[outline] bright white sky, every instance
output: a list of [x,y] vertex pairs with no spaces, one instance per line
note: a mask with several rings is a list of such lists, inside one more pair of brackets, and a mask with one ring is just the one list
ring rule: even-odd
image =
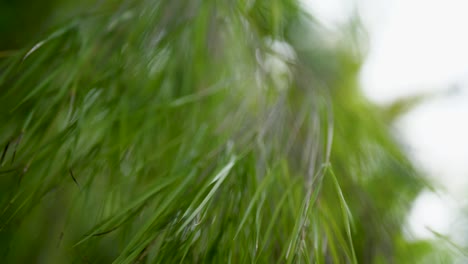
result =
[[[457,219],[457,206],[461,206],[466,200],[465,194],[468,189],[468,15],[468,0],[356,0],[354,5],[352,0],[301,0],[326,25],[331,26],[344,23],[355,6],[369,32],[370,50],[361,73],[362,88],[367,97],[376,103],[385,104],[402,97],[426,93],[447,94],[424,103],[404,116],[395,124],[402,139],[409,147],[409,153],[415,163],[440,185],[441,189],[446,191],[438,195],[428,191],[422,193],[415,203],[409,219],[409,226],[416,237],[429,237],[430,233],[425,226],[439,232],[447,234],[455,232],[452,225]],[[455,84],[458,92],[447,93]]]

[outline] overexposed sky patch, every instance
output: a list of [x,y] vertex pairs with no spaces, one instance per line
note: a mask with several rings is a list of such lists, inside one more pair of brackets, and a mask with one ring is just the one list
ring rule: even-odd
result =
[[464,0],[393,0],[392,8],[386,16],[387,21],[384,26],[372,29],[370,41],[370,52],[362,71],[362,86],[369,98],[375,101],[384,103],[405,96],[426,92],[444,90],[450,83],[458,81],[468,74],[468,37],[466,33],[468,1]]
[[354,5],[353,1],[347,0],[300,0],[304,7],[309,11],[322,23],[326,26],[336,26],[344,23],[348,20],[353,9]]

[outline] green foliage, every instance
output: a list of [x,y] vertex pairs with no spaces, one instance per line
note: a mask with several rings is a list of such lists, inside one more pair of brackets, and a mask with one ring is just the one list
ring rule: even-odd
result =
[[[110,263],[176,263],[189,262],[214,263],[418,263],[433,249],[430,244],[416,245],[403,239],[403,225],[409,205],[424,184],[403,155],[384,121],[384,112],[369,104],[359,93],[355,79],[361,58],[342,44],[348,40],[331,43],[324,32],[293,0],[223,1],[141,1],[104,1],[66,23],[30,47],[3,59],[0,69],[0,142],[3,147],[0,175],[0,254],[7,263],[66,263],[77,262]],[[61,2],[62,10],[73,10],[71,3]]]

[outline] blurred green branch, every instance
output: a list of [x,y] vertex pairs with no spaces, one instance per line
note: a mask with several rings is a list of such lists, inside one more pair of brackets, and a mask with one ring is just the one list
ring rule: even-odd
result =
[[[326,31],[294,0],[220,1],[103,1],[97,4],[56,1],[56,20],[50,17],[49,24],[61,27],[21,51],[0,56],[0,143],[3,147],[0,183],[0,254],[7,263],[47,262],[150,263],[200,262],[205,263],[299,263],[419,263],[431,252],[440,252],[429,243],[422,245],[405,240],[402,231],[408,209],[421,188],[426,184],[412,167],[391,135],[379,109],[367,102],[359,92],[356,79],[362,59],[356,43],[350,49],[346,37],[330,42]],[[72,16],[92,7],[92,14]],[[67,25],[62,18],[67,14],[74,18]]]

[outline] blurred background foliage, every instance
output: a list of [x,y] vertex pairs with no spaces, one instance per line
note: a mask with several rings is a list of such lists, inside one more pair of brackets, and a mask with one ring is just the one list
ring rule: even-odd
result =
[[412,202],[421,189],[428,185],[408,161],[391,132],[389,122],[408,105],[397,104],[387,111],[369,103],[360,93],[356,77],[365,54],[360,41],[363,30],[356,19],[338,34],[331,34],[294,0],[132,1],[51,1],[0,1],[0,142],[1,146],[0,191],[0,257],[3,263],[173,263],[179,262],[226,263],[452,263],[451,251],[427,241],[409,241],[405,236],[405,219]]

